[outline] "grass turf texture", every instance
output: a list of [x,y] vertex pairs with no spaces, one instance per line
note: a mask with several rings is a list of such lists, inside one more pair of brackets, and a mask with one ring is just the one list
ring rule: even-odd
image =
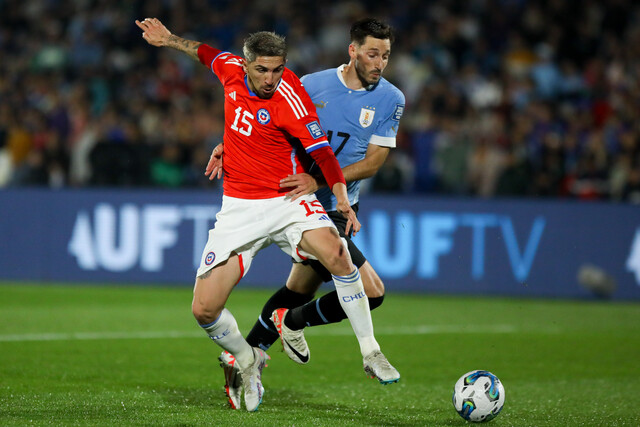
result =
[[[309,365],[299,366],[289,360],[277,344],[269,351],[272,359],[262,375],[266,394],[258,413],[229,410],[222,388],[223,376],[216,359],[220,351],[197,326],[190,313],[191,290],[186,288],[28,285],[0,284],[0,425],[184,425],[337,426],[348,425],[463,426],[467,424],[454,410],[451,401],[452,386],[462,374],[473,369],[489,369],[501,379],[506,389],[506,404],[501,414],[489,425],[504,426],[640,425],[640,409],[636,401],[640,368],[640,304],[456,297],[387,294],[384,305],[373,313],[377,337],[386,355],[402,374],[400,383],[384,387],[365,377],[357,343],[348,323],[306,329],[312,356]],[[270,292],[239,287],[234,291],[228,305],[246,334]]]

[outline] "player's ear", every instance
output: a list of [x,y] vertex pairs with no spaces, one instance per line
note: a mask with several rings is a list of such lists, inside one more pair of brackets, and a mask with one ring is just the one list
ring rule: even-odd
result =
[[351,43],[348,48],[349,57],[355,59],[356,57],[357,45],[356,47],[355,43]]

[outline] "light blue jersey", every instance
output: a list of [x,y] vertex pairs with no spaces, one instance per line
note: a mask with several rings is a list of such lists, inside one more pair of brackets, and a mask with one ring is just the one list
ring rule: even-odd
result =
[[[395,148],[399,122],[404,110],[405,98],[400,90],[383,78],[373,88],[358,90],[349,89],[344,82],[341,72],[345,65],[338,68],[330,69],[307,75],[301,79],[317,110],[321,125],[328,136],[329,142],[342,168],[365,158],[368,143],[386,147]],[[336,199],[329,188],[323,188],[315,193],[327,211],[336,211]],[[347,182],[349,199],[351,206],[359,201],[360,181]]]

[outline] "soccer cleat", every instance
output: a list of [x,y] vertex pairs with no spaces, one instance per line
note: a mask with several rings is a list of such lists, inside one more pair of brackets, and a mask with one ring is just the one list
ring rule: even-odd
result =
[[252,412],[257,411],[263,397],[264,391],[261,380],[261,375],[262,371],[270,357],[261,349],[253,347],[254,358],[254,362],[246,368],[241,368],[240,370],[243,386],[244,384],[244,396],[246,410]]
[[309,349],[302,330],[292,330],[287,327],[284,322],[284,319],[289,310],[285,308],[279,308],[273,312],[271,318],[280,336],[286,354],[294,361],[300,364],[304,364],[308,363],[310,356]]
[[398,382],[400,378],[400,374],[388,361],[381,351],[377,350],[364,357],[363,362],[364,370],[369,377],[378,379],[381,384],[385,385]]
[[219,358],[220,365],[223,369],[225,378],[225,392],[228,398],[229,403],[232,409],[241,409],[242,379],[234,356],[230,353],[226,351],[223,351]]

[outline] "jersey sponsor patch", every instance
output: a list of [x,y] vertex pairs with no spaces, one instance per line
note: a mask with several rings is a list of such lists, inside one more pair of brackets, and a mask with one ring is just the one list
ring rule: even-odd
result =
[[269,123],[270,121],[270,115],[269,113],[266,109],[262,108],[258,110],[256,116],[257,116],[257,120],[260,124],[265,125]]
[[309,122],[306,126],[313,139],[317,139],[322,137],[325,135],[324,132],[321,127],[317,121]]
[[399,122],[403,114],[404,109],[405,105],[403,104],[396,104],[396,107],[394,113],[391,118],[393,119],[391,120],[397,121]]
[[360,125],[364,128],[366,128],[372,124],[375,113],[375,110],[370,108],[362,108],[359,120]]

